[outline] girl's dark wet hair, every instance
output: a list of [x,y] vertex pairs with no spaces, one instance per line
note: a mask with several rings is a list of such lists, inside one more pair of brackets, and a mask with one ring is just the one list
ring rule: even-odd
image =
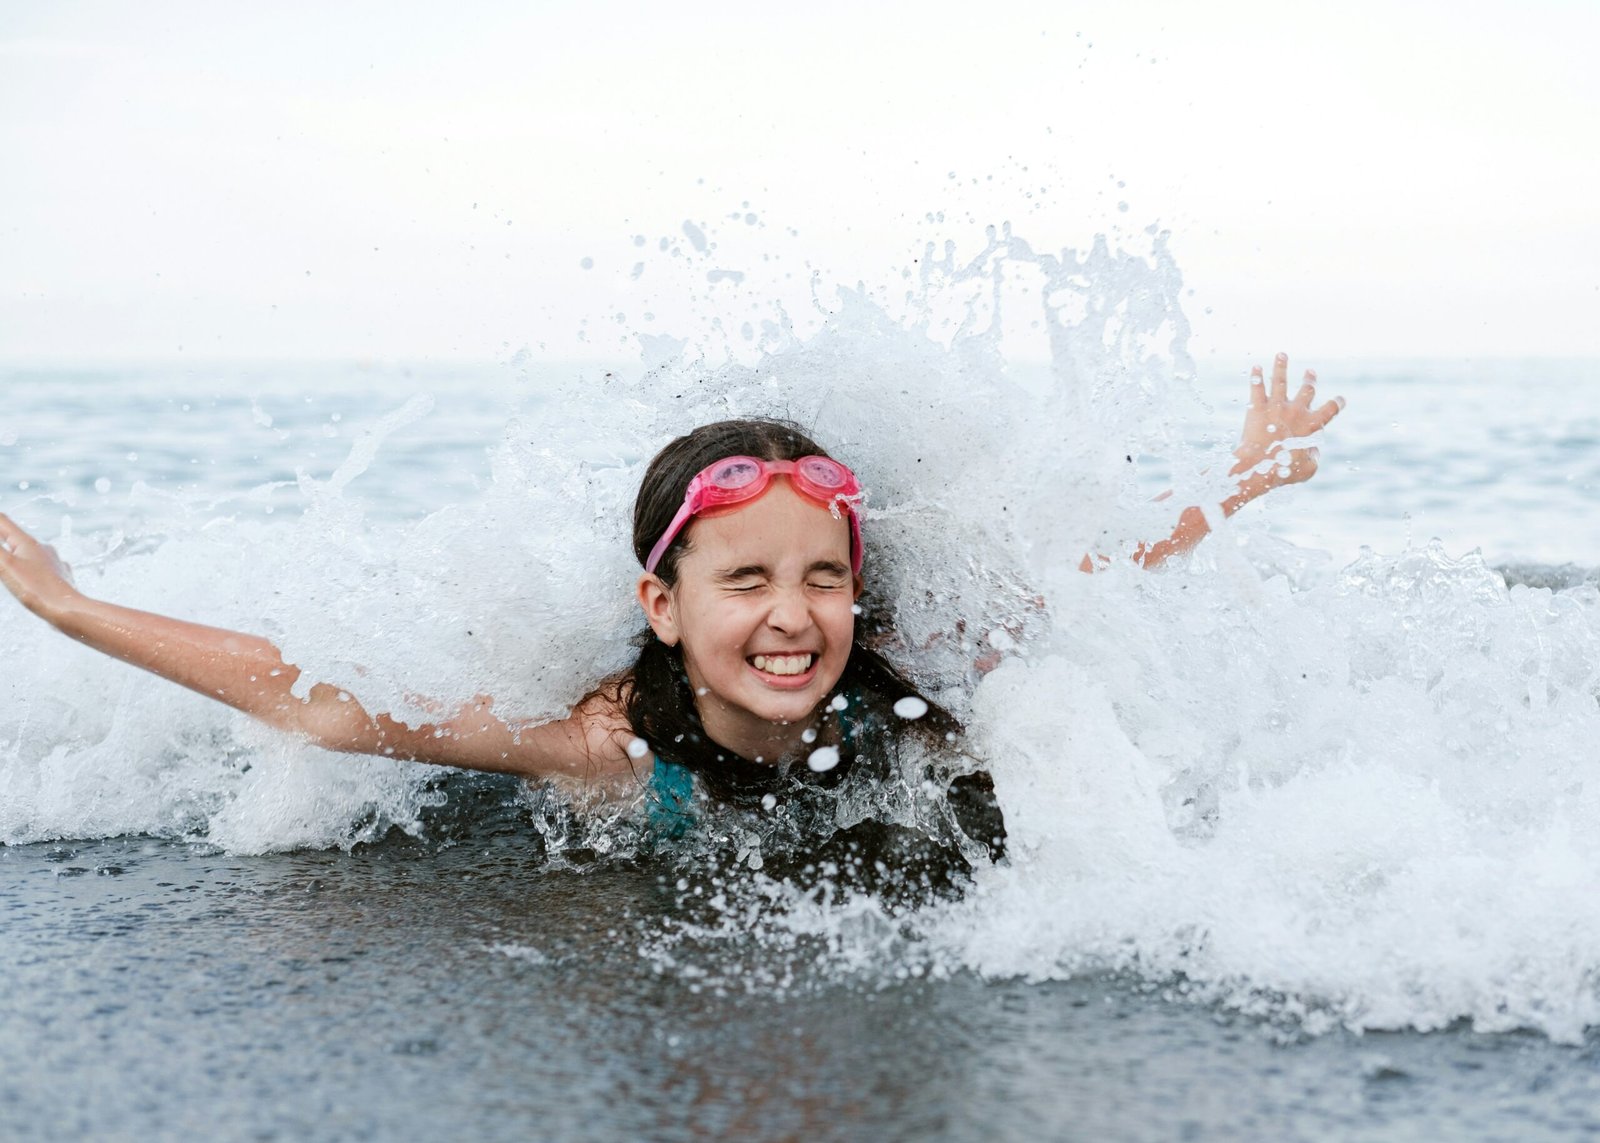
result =
[[[626,715],[632,728],[661,757],[697,772],[712,793],[730,801],[758,795],[772,788],[779,777],[775,767],[739,757],[708,739],[701,724],[678,647],[668,647],[647,630],[640,638],[640,653],[624,690]],[[634,506],[633,546],[641,567],[683,503],[689,480],[714,462],[736,454],[778,461],[828,453],[795,424],[776,419],[740,419],[707,424],[669,443],[649,464]],[[857,619],[851,652],[836,691],[876,709],[883,724],[939,746],[961,731],[958,720],[923,694],[868,643],[892,632],[864,609]],[[679,560],[688,548],[691,529],[686,527],[666,550],[655,572],[669,587],[675,585]],[[913,695],[928,703],[928,714],[910,722],[888,713],[895,701]],[[835,773],[841,777],[851,759],[846,758]]]

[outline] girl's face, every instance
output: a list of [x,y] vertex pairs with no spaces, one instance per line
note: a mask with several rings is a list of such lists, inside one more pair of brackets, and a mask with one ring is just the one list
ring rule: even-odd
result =
[[639,598],[655,634],[669,645],[680,644],[704,729],[715,741],[748,757],[774,762],[795,746],[815,711],[840,679],[850,652],[859,582],[850,572],[849,522],[796,492],[781,477],[758,500],[694,518],[689,527],[690,548],[679,558],[677,583],[669,589],[653,574],[640,577]]

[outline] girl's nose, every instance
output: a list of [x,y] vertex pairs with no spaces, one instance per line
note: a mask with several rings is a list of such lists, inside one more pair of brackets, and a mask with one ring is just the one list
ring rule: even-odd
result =
[[809,625],[810,617],[802,593],[797,591],[778,591],[775,596],[767,617],[767,624],[775,630],[790,634],[794,634],[805,629]]

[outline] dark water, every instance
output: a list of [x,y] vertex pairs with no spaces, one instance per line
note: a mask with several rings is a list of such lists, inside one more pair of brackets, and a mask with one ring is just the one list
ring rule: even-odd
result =
[[[680,909],[669,869],[643,866],[554,871],[543,862],[535,832],[502,813],[448,842],[399,839],[353,851],[231,857],[148,837],[0,849],[0,960],[6,967],[0,1017],[0,1129],[6,1138],[51,1139],[1149,1139],[1548,1139],[1590,1137],[1600,1128],[1600,1041],[1566,1048],[1534,1036],[1439,1033],[1298,1038],[1252,1019],[1165,999],[1153,985],[1102,977],[1039,984],[972,977],[894,982],[877,973],[810,972],[802,954],[757,943],[702,951],[725,979],[794,978],[784,991],[704,989],[693,966],[662,971],[640,950]],[[795,963],[752,971],[751,960],[799,956]]]

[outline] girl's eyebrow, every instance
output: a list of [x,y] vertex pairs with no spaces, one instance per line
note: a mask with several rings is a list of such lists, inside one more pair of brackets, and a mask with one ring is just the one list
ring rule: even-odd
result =
[[830,560],[816,562],[811,565],[807,572],[821,572],[831,574],[844,575],[848,574],[848,568],[844,564]]
[[769,569],[763,565],[751,564],[727,569],[719,569],[713,573],[716,580],[725,582],[751,578],[766,577],[769,573]]

